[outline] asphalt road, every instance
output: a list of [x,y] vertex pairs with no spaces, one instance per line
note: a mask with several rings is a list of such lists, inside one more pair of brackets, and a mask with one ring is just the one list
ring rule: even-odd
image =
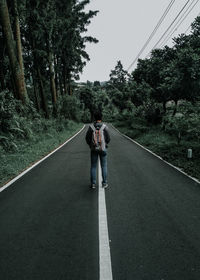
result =
[[[84,138],[86,131],[86,127],[78,136],[14,183],[0,194],[0,280],[95,280],[99,279],[99,247],[98,224],[98,191],[89,189],[90,154]],[[109,187],[106,191],[106,200],[113,278],[115,280],[200,280],[200,185],[196,183],[162,161],[122,136],[110,126],[111,140],[108,152],[108,171]]]

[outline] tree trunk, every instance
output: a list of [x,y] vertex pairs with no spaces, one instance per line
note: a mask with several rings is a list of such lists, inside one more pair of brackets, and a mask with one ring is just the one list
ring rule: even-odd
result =
[[54,107],[56,106],[57,96],[55,82],[55,76],[53,64],[53,55],[51,51],[49,51],[49,57],[48,55],[49,60],[49,64],[50,76],[51,92],[52,96],[52,102]]
[[163,102],[163,109],[164,115],[166,112],[166,103],[168,102],[164,101]]
[[72,89],[71,85],[68,86],[70,87],[69,92],[70,96],[72,96]]
[[42,78],[41,72],[39,67],[37,64],[36,68],[37,66],[37,72],[39,84],[41,98],[42,104],[42,108],[45,113],[45,117],[48,118],[49,118],[49,115],[47,106],[44,92],[44,88]]
[[71,96],[72,94],[72,90],[69,80],[67,83],[67,87],[66,85],[67,89],[67,94]]
[[66,75],[66,69],[65,64],[64,62],[63,71],[63,76],[62,74],[63,78],[62,76],[63,80],[64,92],[65,96],[67,93],[67,88]]
[[47,36],[46,41],[48,53],[49,73],[50,71],[50,89],[52,98],[53,110],[53,114],[56,115],[56,107],[57,95],[55,83],[55,75],[53,63],[54,56],[53,55],[51,45],[51,33],[53,32],[50,32]]
[[54,55],[54,63],[55,77],[55,84],[57,95],[58,98],[58,90],[59,86],[58,77],[58,65],[56,57],[56,55]]
[[[3,67],[0,67],[0,78],[1,90],[4,90],[5,88],[5,81],[4,76]],[[0,64],[3,65],[3,63],[4,62],[0,61]]]
[[1,43],[0,48],[0,78],[1,90],[7,89],[6,88],[5,72],[4,62],[5,52],[6,47],[3,39],[3,38],[0,39],[0,45]]
[[71,82],[71,78],[70,71],[67,69],[66,73],[65,71],[67,86],[67,94],[71,96],[72,94]]
[[14,9],[15,25],[15,33],[16,39],[17,55],[18,60],[21,70],[21,71],[23,75],[24,78],[24,68],[22,52],[21,35],[20,29],[19,18],[17,3],[17,0],[15,0],[13,1]]
[[63,95],[63,90],[62,77],[61,73],[59,73],[59,82],[60,94]]
[[36,106],[37,110],[39,113],[41,108],[40,107],[40,102],[38,94],[37,84],[36,79],[36,74],[34,70],[33,71],[33,83],[34,91]]
[[[60,92],[60,96],[61,95],[65,94],[63,92],[63,84],[62,71],[62,67],[58,67],[58,80]],[[61,60],[57,58],[57,61],[58,65],[61,64]]]
[[67,87],[66,78],[64,74],[63,73],[63,78],[64,92],[65,96],[67,93]]
[[12,92],[13,92],[13,96],[17,99],[19,99],[19,97],[18,92],[17,92],[14,78],[13,74],[10,63],[9,66],[9,72],[8,70],[10,78],[8,84],[7,83],[7,87],[11,93]]
[[36,45],[35,40],[32,36],[31,38],[31,42],[33,51],[34,64],[34,68],[37,74],[39,89],[41,99],[41,103],[43,111],[44,111],[46,119],[47,118],[49,118],[49,114],[47,105],[44,91],[44,87],[41,73],[38,61],[38,58],[34,50],[36,49]]
[[14,43],[13,33],[11,27],[10,18],[9,14],[6,0],[0,0],[0,13],[1,21],[5,38],[10,64],[14,79],[16,89],[19,99],[21,99],[24,104],[25,104],[27,95],[25,82],[24,81],[24,77],[19,63],[16,54],[15,41]]
[[174,111],[173,110],[173,115],[174,117],[177,111],[177,108],[178,100],[174,100],[175,104]]

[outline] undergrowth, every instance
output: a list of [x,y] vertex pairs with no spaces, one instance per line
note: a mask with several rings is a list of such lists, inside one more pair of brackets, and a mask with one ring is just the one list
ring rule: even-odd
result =
[[[82,124],[78,123],[78,118],[74,115],[64,114],[71,111],[69,109],[66,105],[65,110],[61,115],[58,111],[56,118],[51,115],[47,120],[41,112],[37,112],[32,102],[30,101],[24,106],[20,101],[15,99],[12,93],[6,91],[0,93],[0,163],[1,161],[0,170],[0,186],[14,177],[36,161],[37,161],[64,142],[78,130],[81,128]],[[72,105],[70,106],[74,114],[76,113]],[[68,119],[73,118],[76,122]]]
[[[142,121],[135,120],[132,124],[127,125],[127,123],[122,121],[118,121],[113,124],[123,133],[142,145],[160,156],[165,160],[170,163],[178,167],[184,171],[188,174],[200,180],[200,146],[198,141],[188,139],[182,140],[179,144],[175,136],[169,134],[163,130],[162,130],[160,126],[149,126]],[[187,151],[190,147],[193,151],[193,155],[192,159],[187,159]]]
[[[0,186],[1,186],[14,177],[43,157],[49,153],[63,143],[82,127],[82,124],[76,123],[72,121],[68,121],[67,125],[63,127],[62,131],[58,131],[58,127],[53,125],[46,131],[40,132],[31,139],[27,140],[20,140],[17,142],[17,149],[8,152],[4,150],[2,146],[0,146],[0,159],[1,163],[0,170]],[[50,121],[47,122],[50,124]]]

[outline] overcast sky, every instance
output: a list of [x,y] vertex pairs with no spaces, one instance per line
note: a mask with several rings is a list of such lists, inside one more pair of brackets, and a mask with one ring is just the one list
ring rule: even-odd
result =
[[[105,81],[109,79],[110,71],[115,67],[118,60],[122,62],[124,69],[127,69],[134,60],[150,35],[167,7],[171,1],[169,0],[91,0],[91,4],[87,5],[87,10],[99,10],[97,16],[92,19],[88,29],[87,35],[93,36],[99,40],[99,43],[95,44],[87,44],[86,50],[90,57],[90,62],[87,63],[80,78],[80,82],[100,80],[101,81]],[[142,59],[147,55],[163,34],[188,0],[176,0],[162,24],[154,36],[150,43],[141,56]],[[197,2],[197,4],[174,34],[173,37],[185,32],[196,17],[200,11],[200,1],[196,0],[190,0],[189,5]],[[167,44],[172,47],[172,40],[169,40]],[[136,64],[130,69],[133,70]]]

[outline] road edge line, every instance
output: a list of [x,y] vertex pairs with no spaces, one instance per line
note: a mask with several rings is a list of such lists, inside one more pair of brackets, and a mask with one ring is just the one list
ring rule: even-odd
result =
[[25,170],[15,177],[10,181],[1,187],[0,188],[0,192],[4,191],[6,189],[20,178],[30,171],[32,169],[38,165],[43,161],[46,159],[69,142],[79,134],[85,127],[85,124],[79,131],[66,141],[58,147],[56,148],[44,157]]
[[110,250],[109,236],[108,229],[107,214],[106,205],[105,194],[105,190],[102,186],[102,175],[100,163],[100,159],[98,157],[98,209],[99,229],[99,280],[113,280],[112,271],[111,257]]
[[191,176],[182,170],[181,168],[177,167],[163,159],[162,157],[156,154],[150,150],[143,146],[139,143],[134,140],[128,136],[120,132],[117,128],[112,125],[114,124],[111,124],[112,127],[124,137],[131,141],[142,148],[150,153],[161,160],[162,161],[166,163],[168,165],[172,167],[181,173],[197,183],[200,184],[200,181],[196,178]]

